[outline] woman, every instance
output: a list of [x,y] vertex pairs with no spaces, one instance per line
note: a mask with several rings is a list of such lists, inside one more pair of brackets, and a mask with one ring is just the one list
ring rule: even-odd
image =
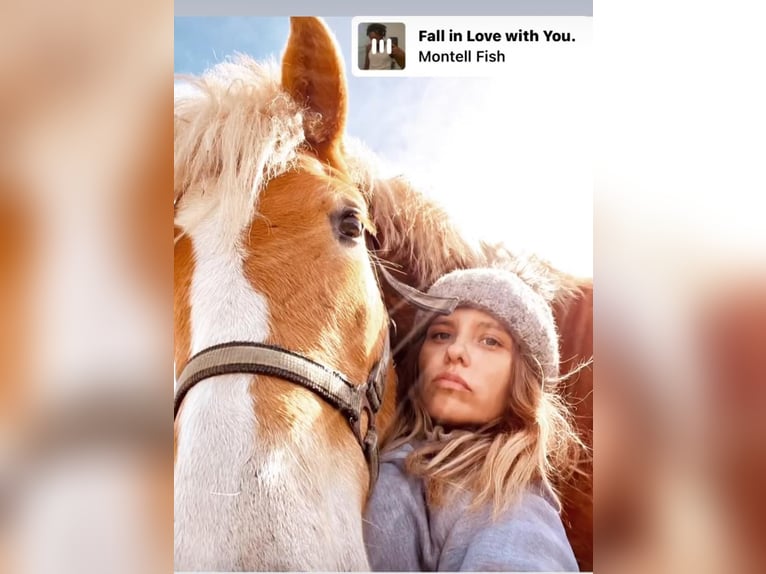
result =
[[[381,474],[366,509],[365,538],[372,570],[395,571],[490,571],[578,571],[577,564],[560,519],[560,503],[552,485],[554,476],[571,471],[581,444],[571,426],[565,409],[553,390],[559,379],[558,340],[550,305],[529,283],[516,274],[501,269],[471,269],[452,272],[437,280],[428,293],[459,298],[460,304],[450,316],[433,318],[402,364],[404,392],[394,421],[383,439]],[[421,312],[414,323],[418,325],[427,318]]]

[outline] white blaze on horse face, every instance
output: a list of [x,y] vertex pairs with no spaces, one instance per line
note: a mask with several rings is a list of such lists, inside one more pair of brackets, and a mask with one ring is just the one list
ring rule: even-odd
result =
[[240,240],[244,228],[233,228],[216,218],[201,221],[191,233],[195,264],[192,280],[190,300],[191,310],[191,355],[219,343],[234,341],[263,342],[268,336],[268,304],[265,297],[257,292],[245,276],[243,268],[245,256]]
[[[254,456],[257,427],[250,387],[252,375],[228,375],[201,382],[187,396],[180,414],[175,476],[175,491],[174,561],[176,570],[221,569],[238,570],[242,543],[232,532],[246,532],[252,516],[239,497],[243,488],[253,487],[242,483],[245,466]],[[191,233],[195,262],[190,295],[191,333],[191,355],[218,343],[233,341],[264,341],[268,335],[268,305],[265,297],[256,291],[243,273],[243,251],[239,241],[242,231],[220,216],[201,220]]]

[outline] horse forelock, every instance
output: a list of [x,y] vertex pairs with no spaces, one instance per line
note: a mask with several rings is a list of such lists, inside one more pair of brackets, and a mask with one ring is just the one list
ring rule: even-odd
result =
[[[242,54],[228,61],[220,63],[199,77],[184,78],[192,88],[184,95],[176,98],[174,108],[174,199],[177,209],[177,222],[183,229],[193,225],[214,205],[220,205],[225,215],[246,223],[253,214],[260,193],[271,179],[292,168],[304,139],[304,127],[311,124],[308,111],[300,106],[282,89],[279,68],[275,62],[259,63]],[[200,213],[187,209],[193,200],[207,196],[206,208]]]

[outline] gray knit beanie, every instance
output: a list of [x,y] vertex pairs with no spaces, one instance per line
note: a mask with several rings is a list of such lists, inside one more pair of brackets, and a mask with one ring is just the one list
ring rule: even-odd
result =
[[[445,297],[455,297],[459,299],[458,307],[469,307],[485,311],[501,321],[524,351],[529,353],[540,362],[546,380],[557,379],[559,371],[559,359],[558,338],[551,308],[547,301],[526,282],[513,272],[495,268],[477,268],[453,271],[439,278],[429,290],[427,294]],[[431,319],[426,311],[417,311],[414,325],[420,325]]]

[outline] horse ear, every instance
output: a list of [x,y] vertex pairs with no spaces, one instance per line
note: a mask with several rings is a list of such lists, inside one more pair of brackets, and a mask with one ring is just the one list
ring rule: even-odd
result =
[[[282,62],[282,84],[285,90],[299,103],[306,106],[312,114],[307,117],[304,127],[307,142],[321,155],[334,155],[334,150],[342,140],[345,125],[347,109],[347,92],[344,66],[340,51],[332,34],[323,22],[317,18],[303,17],[292,17],[290,34]],[[321,119],[317,122],[317,113]]]

